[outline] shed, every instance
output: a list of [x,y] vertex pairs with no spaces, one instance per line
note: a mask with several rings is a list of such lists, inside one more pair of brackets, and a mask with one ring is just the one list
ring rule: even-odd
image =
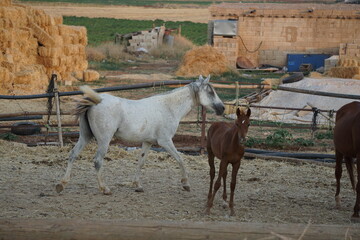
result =
[[360,5],[356,4],[286,4],[264,3],[222,3],[217,5],[211,5],[209,8],[211,19],[208,26],[214,26],[214,21],[225,20],[232,21],[237,21],[237,32],[235,36],[213,34],[210,30],[210,43],[218,50],[226,56],[231,65],[236,66],[237,57],[245,58],[256,66],[264,65],[287,66],[287,54],[321,54],[338,55],[340,44],[344,43],[355,44],[360,44]]

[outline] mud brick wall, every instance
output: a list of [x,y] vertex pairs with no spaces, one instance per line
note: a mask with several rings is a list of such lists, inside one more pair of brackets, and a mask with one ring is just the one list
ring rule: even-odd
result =
[[[319,4],[268,4],[224,3],[217,5],[213,5],[209,8],[212,20],[238,20],[238,30],[236,38],[237,42],[235,46],[229,44],[229,49],[225,49],[215,44],[222,41],[214,38],[214,43],[214,47],[223,52],[237,52],[237,56],[245,56],[255,65],[267,64],[279,66],[286,66],[287,58],[287,54],[291,53],[318,54],[339,54],[339,47],[341,43],[347,43],[352,49],[346,48],[353,54],[358,54],[357,49],[353,49],[353,44],[360,42],[360,5],[340,4],[327,5]],[[233,64],[237,63],[233,56],[228,60]]]
[[213,38],[214,46],[214,47],[225,55],[230,64],[234,65],[236,62],[236,61],[238,54],[238,38],[216,36]]

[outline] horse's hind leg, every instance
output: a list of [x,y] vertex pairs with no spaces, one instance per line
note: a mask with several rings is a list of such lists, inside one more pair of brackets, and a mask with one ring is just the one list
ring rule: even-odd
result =
[[66,170],[65,174],[60,183],[56,185],[56,190],[59,194],[63,190],[66,184],[70,181],[71,171],[73,164],[73,163],[79,154],[86,145],[91,139],[93,136],[86,119],[82,116],[80,118],[80,136],[78,141],[74,147],[71,151],[69,156]]
[[188,182],[188,176],[185,167],[184,162],[182,158],[176,149],[171,139],[167,140],[158,140],[158,144],[164,148],[167,152],[169,152],[172,157],[174,157],[179,164],[181,171],[182,177],[181,182],[184,190],[189,191],[190,191],[190,186]]
[[360,154],[357,154],[356,163],[357,175],[356,192],[356,200],[354,208],[354,214],[353,214],[351,219],[355,222],[360,222],[360,218],[359,214],[360,208]]
[[134,178],[133,185],[134,185],[136,189],[134,190],[137,192],[142,192],[144,191],[140,181],[141,170],[144,165],[146,158],[151,146],[151,143],[145,142],[143,142],[142,147],[141,155],[139,159],[138,164]]
[[94,163],[95,169],[97,173],[97,178],[100,191],[105,195],[111,195],[111,191],[110,190],[104,183],[101,176],[103,168],[102,169],[103,161],[104,157],[107,152],[111,139],[112,138],[110,138],[106,139],[98,140],[98,148],[94,159]]
[[336,208],[340,208],[341,203],[340,205],[341,200],[339,195],[340,193],[340,180],[342,176],[342,168],[343,154],[336,150],[335,155],[336,153],[336,164],[335,169],[336,187],[336,195],[335,193]]

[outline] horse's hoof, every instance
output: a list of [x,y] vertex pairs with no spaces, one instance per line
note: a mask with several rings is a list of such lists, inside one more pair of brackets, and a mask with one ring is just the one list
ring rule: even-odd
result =
[[223,209],[225,209],[229,207],[228,203],[225,201],[223,201],[222,205]]
[[190,192],[190,186],[186,185],[182,187],[184,188],[183,189],[186,191]]
[[230,216],[235,216],[236,215],[234,210],[231,210],[230,212]]
[[211,209],[207,208],[204,213],[206,214],[204,215],[210,215],[210,210]]
[[63,191],[64,189],[64,188],[63,184],[60,183],[56,185],[56,189],[57,193],[59,193]]
[[135,190],[135,192],[144,192],[143,188],[141,187],[137,187]]
[[105,188],[101,189],[104,195],[112,195],[112,193],[108,187],[103,187]]

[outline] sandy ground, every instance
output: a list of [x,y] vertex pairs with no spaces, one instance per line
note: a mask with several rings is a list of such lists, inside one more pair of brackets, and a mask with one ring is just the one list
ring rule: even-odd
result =
[[171,9],[167,8],[135,7],[131,6],[74,6],[52,5],[36,5],[32,4],[33,7],[45,10],[48,13],[57,15],[59,14],[65,16],[72,16],[98,18],[112,18],[119,19],[142,20],[152,20],[159,19],[167,21],[189,21],[201,23],[207,23],[210,18],[210,14],[207,8],[175,8]]
[[0,141],[0,218],[69,218],[92,219],[173,220],[247,222],[286,223],[306,223],[310,221],[315,224],[349,224],[355,198],[346,175],[343,179],[342,197],[343,201],[342,209],[335,209],[334,195],[335,189],[334,171],[332,167],[309,164],[298,165],[261,160],[243,160],[238,176],[238,183],[236,187],[235,204],[236,216],[230,217],[228,209],[222,209],[221,193],[218,194],[210,216],[204,214],[209,181],[207,160],[206,155],[198,156],[184,156],[190,180],[191,192],[182,191],[180,180],[180,171],[175,161],[166,153],[151,152],[143,170],[142,180],[145,193],[135,193],[131,184],[137,161],[139,150],[128,151],[112,145],[105,159],[104,178],[113,194],[109,196],[102,195],[98,189],[92,160],[96,147],[94,143],[90,144],[75,163],[72,174],[72,180],[61,194],[56,193],[55,186],[64,174],[67,155],[72,146],[68,145],[61,149],[57,147],[28,147],[24,144]]

